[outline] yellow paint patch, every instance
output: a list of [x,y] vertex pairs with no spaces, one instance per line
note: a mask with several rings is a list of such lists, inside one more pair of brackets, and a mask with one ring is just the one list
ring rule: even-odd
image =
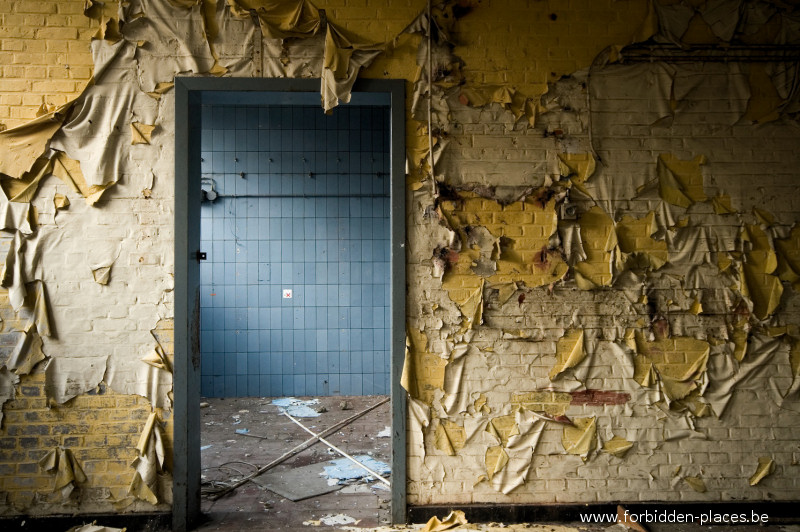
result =
[[647,357],[637,353],[634,357],[634,380],[644,387],[650,387],[656,382],[658,378],[652,361]]
[[44,471],[55,475],[55,479],[53,491],[60,491],[62,498],[66,499],[78,483],[86,482],[87,478],[82,468],[77,460],[71,450],[59,447],[52,450],[43,457],[38,463],[39,467]]
[[660,197],[671,204],[687,208],[694,203],[708,200],[704,190],[701,166],[707,162],[705,156],[700,155],[689,161],[679,159],[674,154],[659,154],[656,170],[658,178]]
[[732,335],[732,339],[734,344],[734,355],[737,361],[741,362],[745,357],[747,349],[747,341],[750,333],[744,328],[747,324],[746,321],[741,321],[736,324]]
[[584,289],[610,285],[612,280],[612,263],[613,253],[617,245],[617,237],[613,220],[599,206],[595,206],[582,215],[579,222],[581,237],[587,259],[575,265],[575,272],[581,276],[586,283],[579,284],[580,288]]
[[666,263],[668,258],[667,243],[663,241],[657,241],[651,237],[657,230],[655,219],[655,214],[652,210],[645,217],[638,219],[626,215],[617,223],[616,230],[620,250],[624,253],[640,256],[644,262],[643,266],[656,270],[660,268]]
[[[420,167],[430,152],[428,130],[427,126],[408,117],[406,132],[406,149],[409,154],[411,162],[411,166],[416,168]],[[434,153],[438,144],[438,137],[434,136],[433,141]],[[426,175],[430,173],[429,161],[422,173]]]
[[405,362],[401,384],[413,398],[418,399],[428,404],[432,404],[436,391],[444,389],[445,367],[448,362],[437,355],[427,351],[427,336],[422,332],[409,327]]
[[677,402],[678,405],[687,407],[692,414],[692,415],[697,418],[707,417],[713,414],[710,404],[704,402],[701,398],[699,389],[695,389],[685,398]]
[[699,493],[705,493],[707,490],[705,483],[701,477],[697,476],[688,476],[683,479],[693,490]]
[[[473,193],[463,193],[463,199],[442,202],[442,214],[459,234],[462,242],[468,242],[466,227],[483,227],[500,242],[499,258],[496,249],[484,250],[496,263],[496,272],[485,280],[492,285],[515,284],[530,287],[545,286],[561,279],[567,272],[568,268],[557,251],[548,250],[550,236],[557,230],[557,219],[554,200],[542,206],[529,199],[502,206],[497,201],[479,197]],[[481,250],[472,248],[461,250],[458,261],[443,278],[443,285],[452,300],[461,306],[469,300],[474,305],[477,298],[470,299],[482,284],[481,280],[471,269],[481,256]],[[461,312],[466,316],[474,316],[472,306]]]
[[487,449],[485,456],[485,463],[488,479],[491,481],[495,474],[499,473],[507,464],[509,460],[508,456],[502,446],[495,446]]
[[645,340],[642,334],[638,330],[635,337],[637,351],[640,356],[635,359],[635,379],[644,386],[649,386],[655,381],[659,382],[664,393],[670,401],[682,399],[688,396],[690,392],[698,387],[706,368],[710,351],[710,345],[705,341],[687,337],[667,338],[650,342]]
[[162,95],[171,90],[174,86],[174,82],[158,82],[155,87],[154,91],[145,93],[149,96],[157,100],[160,100]]
[[40,116],[20,126],[0,131],[0,173],[13,178],[18,178],[31,171],[34,164],[45,152],[48,144],[53,135],[59,130],[72,104],[70,102],[45,115]]
[[464,447],[466,440],[466,436],[464,427],[448,420],[441,420],[435,431],[434,438],[435,447],[451,456],[455,456],[459,450]]
[[390,44],[385,52],[377,57],[374,62],[364,69],[362,76],[366,78],[384,78],[414,80],[416,76],[418,67],[414,61],[410,61],[408,57],[415,57],[418,52],[419,43],[422,35],[403,33],[396,37]]
[[473,407],[475,411],[485,415],[490,413],[491,410],[487,403],[488,399],[484,393],[481,393],[478,397],[473,403]]
[[596,447],[596,418],[592,417],[590,418],[575,418],[573,421],[573,426],[565,426],[562,435],[562,445],[567,453],[580,456],[583,461],[587,461],[589,453],[593,451]]
[[519,434],[519,428],[516,422],[516,416],[512,414],[513,415],[500,416],[492,419],[487,425],[486,431],[497,437],[503,446],[507,445],[510,437]]
[[130,123],[132,139],[131,142],[132,145],[141,144],[150,144],[152,133],[155,128],[155,125],[144,124],[137,122]]
[[483,294],[485,281],[480,278],[479,286],[473,291],[469,295],[465,301],[458,302],[464,319],[462,326],[466,329],[470,329],[482,323],[483,307]]
[[441,286],[448,291],[448,295],[452,301],[458,305],[463,317],[462,326],[465,330],[480,324],[482,319],[484,279],[474,274],[471,269],[473,265],[480,257],[480,250],[476,248],[459,253],[457,262],[445,273]]
[[10,201],[24,203],[30,203],[38,190],[39,184],[43,178],[51,173],[52,169],[52,162],[45,158],[38,158],[29,171],[24,173],[19,179],[3,179],[0,183],[6,195]]
[[753,207],[752,211],[758,220],[760,224],[767,226],[771,226],[775,224],[776,220],[775,216],[771,213],[763,209],[757,207]]
[[65,195],[56,193],[54,196],[53,203],[56,210],[66,209],[70,204],[69,199]]
[[514,294],[518,289],[518,284],[512,282],[508,283],[502,283],[491,288],[498,290],[498,304],[501,306],[505,304]]
[[602,448],[602,452],[610,454],[618,458],[624,458],[628,451],[633,447],[633,443],[619,436],[615,436],[610,440],[604,442]]
[[[544,2],[521,3],[511,2],[500,5],[471,2],[472,12],[458,20],[455,52],[470,68],[465,70],[466,86],[474,87],[483,84],[512,86],[531,98],[537,98],[548,91],[548,83],[591,64],[598,50],[610,43],[628,43],[632,32],[639,25],[647,11],[649,2],[633,3],[624,9],[612,14],[599,9],[593,10],[590,22],[573,35],[583,46],[552,46],[570,33],[572,25],[568,16],[562,16],[556,22],[547,19],[557,5]],[[508,14],[505,31],[491,31],[485,22],[504,10]],[[525,65],[525,68],[497,68],[501,57],[503,65]]]
[[567,153],[562,154],[558,154],[559,164],[559,170],[562,176],[570,178],[573,183],[580,185],[586,182],[593,174],[596,168],[596,163],[592,154],[588,153],[575,154]]
[[110,279],[111,266],[104,266],[92,270],[93,278],[95,282],[101,285],[107,285]]
[[105,40],[112,44],[122,40],[122,34],[121,36],[119,21],[117,17],[102,16],[99,21],[99,28],[92,38],[99,40]]
[[459,99],[464,103],[473,107],[482,107],[492,103],[496,103],[513,114],[517,120],[525,116],[529,125],[534,126],[536,122],[536,116],[540,107],[535,98],[526,95],[507,85],[484,85],[480,86],[463,86],[460,90]]
[[732,266],[733,262],[731,257],[728,253],[720,252],[717,255],[717,265],[720,271],[720,272],[724,272],[728,270]]
[[736,212],[732,205],[731,199],[729,195],[723,195],[721,194],[711,199],[712,204],[715,213],[719,215],[728,214],[732,214]]
[[782,281],[789,282],[795,290],[800,290],[800,226],[795,226],[787,239],[776,239],[774,243],[777,256],[777,267],[775,272]]
[[545,390],[543,391],[521,392],[512,394],[510,402],[515,410],[521,407],[534,412],[544,413],[553,416],[562,416],[566,414],[567,409],[571,403],[572,397],[569,393]]
[[558,340],[556,353],[557,361],[549,373],[549,377],[551,381],[555,380],[558,376],[566,370],[574,367],[584,360],[586,354],[584,348],[584,331],[581,329],[574,329],[567,332],[563,337]]
[[756,470],[753,475],[749,479],[750,486],[754,486],[761,482],[766,477],[773,473],[775,469],[775,464],[773,459],[769,457],[758,457],[758,465]]
[[742,234],[742,238],[750,242],[752,248],[746,253],[747,261],[742,265],[743,283],[742,288],[743,294],[751,298],[753,302],[753,314],[759,319],[764,319],[773,314],[779,305],[783,290],[780,278],[773,274],[778,268],[778,259],[767,235],[760,226],[750,225]]
[[85,198],[88,205],[92,205],[97,202],[110,184],[106,185],[88,185],[81,170],[79,162],[68,157],[63,152],[59,152],[53,160],[53,164],[52,173],[63,181],[72,188],[75,192],[80,194]]

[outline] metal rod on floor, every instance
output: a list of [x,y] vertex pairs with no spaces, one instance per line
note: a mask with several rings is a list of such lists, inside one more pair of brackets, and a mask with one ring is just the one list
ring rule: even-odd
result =
[[380,481],[389,486],[391,485],[389,481],[382,477],[381,475],[365,465],[361,463],[345,452],[324,439],[324,438],[316,434],[286,412],[282,413],[307,432],[312,435],[325,445],[339,453],[344,457],[351,461],[359,467],[367,471],[374,476]]
[[318,436],[310,438],[271,462],[260,468],[255,472],[214,494],[209,496],[210,499],[216,500],[239,487],[254,478],[262,474],[302,451],[314,444],[316,441],[321,440],[320,436],[327,436],[349,424],[357,419],[389,401],[389,396],[379,402],[340,422],[325,430]]

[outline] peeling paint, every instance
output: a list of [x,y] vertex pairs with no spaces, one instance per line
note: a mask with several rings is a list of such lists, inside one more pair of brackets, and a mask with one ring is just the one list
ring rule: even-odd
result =
[[[409,83],[406,117],[408,214],[408,342],[402,382],[409,395],[408,493],[411,504],[577,502],[652,493],[665,500],[701,500],[724,493],[751,498],[792,498],[791,481],[779,467],[800,409],[800,333],[797,329],[800,241],[796,200],[796,134],[791,125],[800,111],[794,72],[785,62],[651,60],[636,64],[637,43],[648,41],[647,54],[668,49],[734,53],[745,45],[778,46],[797,40],[796,14],[790,8],[745,2],[642,3],[622,11],[609,4],[561,7],[557,17],[543,2],[510,9],[500,2],[445,2],[426,12],[333,4],[322,10],[310,2],[212,1],[203,0],[90,2],[81,6],[92,25],[81,33],[90,67],[84,78],[67,76],[62,92],[54,75],[28,99],[25,90],[3,89],[0,118],[13,127],[0,131],[0,215],[3,219],[2,324],[0,399],[12,419],[38,401],[65,413],[105,387],[150,409],[138,446],[115,444],[110,452],[136,451],[134,465],[118,475],[123,486],[108,486],[110,506],[144,512],[170,502],[168,411],[172,404],[172,157],[174,76],[320,78],[321,113],[347,101],[357,77],[400,77]],[[600,440],[602,452],[637,468],[655,456],[670,463],[690,456],[698,468],[682,477],[654,468],[648,479],[614,469],[601,487],[586,489],[590,466],[575,471],[573,454],[588,462]],[[748,486],[744,485],[744,450],[754,440],[766,449]],[[61,480],[68,477],[54,462],[70,464],[69,451],[48,444],[46,465]],[[9,496],[23,510],[34,504],[34,494],[20,489]],[[28,383],[41,379],[44,394],[35,400]],[[701,463],[713,450],[730,458],[730,469],[717,458]],[[12,88],[19,58],[3,71]],[[720,480],[735,475],[752,494]],[[46,65],[48,76],[76,65]],[[769,473],[769,495],[759,484]],[[96,476],[87,466],[86,484]]]

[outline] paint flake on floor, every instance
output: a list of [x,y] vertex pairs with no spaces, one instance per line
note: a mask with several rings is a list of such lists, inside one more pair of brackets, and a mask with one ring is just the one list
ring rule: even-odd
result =
[[[364,469],[360,468],[349,460],[345,458],[332,461],[330,466],[324,466],[324,473],[329,479],[333,480],[344,481],[363,478],[369,480],[374,478]],[[383,476],[390,475],[391,469],[387,463],[377,460],[370,456],[366,455],[361,455],[353,457],[362,464]]]
[[277,406],[282,412],[286,412],[294,417],[310,418],[315,417],[319,417],[320,413],[311,407],[319,404],[319,399],[306,400],[302,400],[291,397],[286,397],[284,398],[274,399],[271,404]]

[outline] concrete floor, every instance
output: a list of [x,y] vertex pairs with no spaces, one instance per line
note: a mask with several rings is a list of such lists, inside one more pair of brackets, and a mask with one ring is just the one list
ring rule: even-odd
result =
[[[202,422],[201,452],[204,495],[202,499],[202,510],[208,520],[196,529],[202,532],[219,531],[347,531],[351,532],[372,531],[381,532],[421,530],[425,525],[388,526],[390,513],[390,493],[378,482],[354,482],[334,492],[294,502],[252,482],[247,482],[229,494],[213,500],[210,492],[252,473],[308,439],[309,435],[279,412],[269,398],[236,398],[232,399],[204,399],[205,406],[201,409]],[[326,438],[330,442],[351,455],[368,454],[386,463],[390,463],[391,439],[378,436],[390,423],[390,404],[386,403]],[[316,408],[322,411],[319,417],[299,419],[305,426],[318,433],[384,399],[380,396],[357,397],[321,397]],[[512,525],[490,524],[468,524],[450,530],[480,530],[486,532],[506,532],[516,530],[532,530],[542,532],[565,532],[592,531],[625,532],[631,530],[622,525],[567,523],[530,523]],[[740,526],[713,526],[661,524],[647,527],[651,532],[674,531],[688,532],[699,531],[742,532],[747,531],[800,532],[800,525]],[[317,443],[275,467],[270,472],[284,472],[296,468],[341,458],[321,443]],[[247,429],[249,436],[237,434],[236,429]]]
[[[263,488],[252,482],[248,482],[229,494],[213,501],[206,492],[223,482],[229,483],[250,474],[311,437],[279,412],[279,408],[271,404],[272,399],[256,398],[235,398],[231,399],[203,399],[209,406],[201,409],[201,450],[201,454],[204,489],[201,506],[209,521],[196,530],[202,531],[263,530],[311,530],[304,522],[312,522],[329,516],[346,515],[356,521],[358,529],[373,529],[388,523],[390,494],[380,482],[357,482],[347,485],[338,491],[294,502]],[[386,403],[326,438],[331,443],[351,455],[368,454],[380,461],[390,463],[391,438],[378,436],[390,423],[390,404]],[[383,396],[363,396],[359,397],[322,397],[314,408],[323,411],[318,418],[299,418],[306,427],[318,433],[382,400]],[[341,458],[321,443],[317,443],[270,470],[279,472]],[[249,430],[249,436],[237,434],[236,429]]]

